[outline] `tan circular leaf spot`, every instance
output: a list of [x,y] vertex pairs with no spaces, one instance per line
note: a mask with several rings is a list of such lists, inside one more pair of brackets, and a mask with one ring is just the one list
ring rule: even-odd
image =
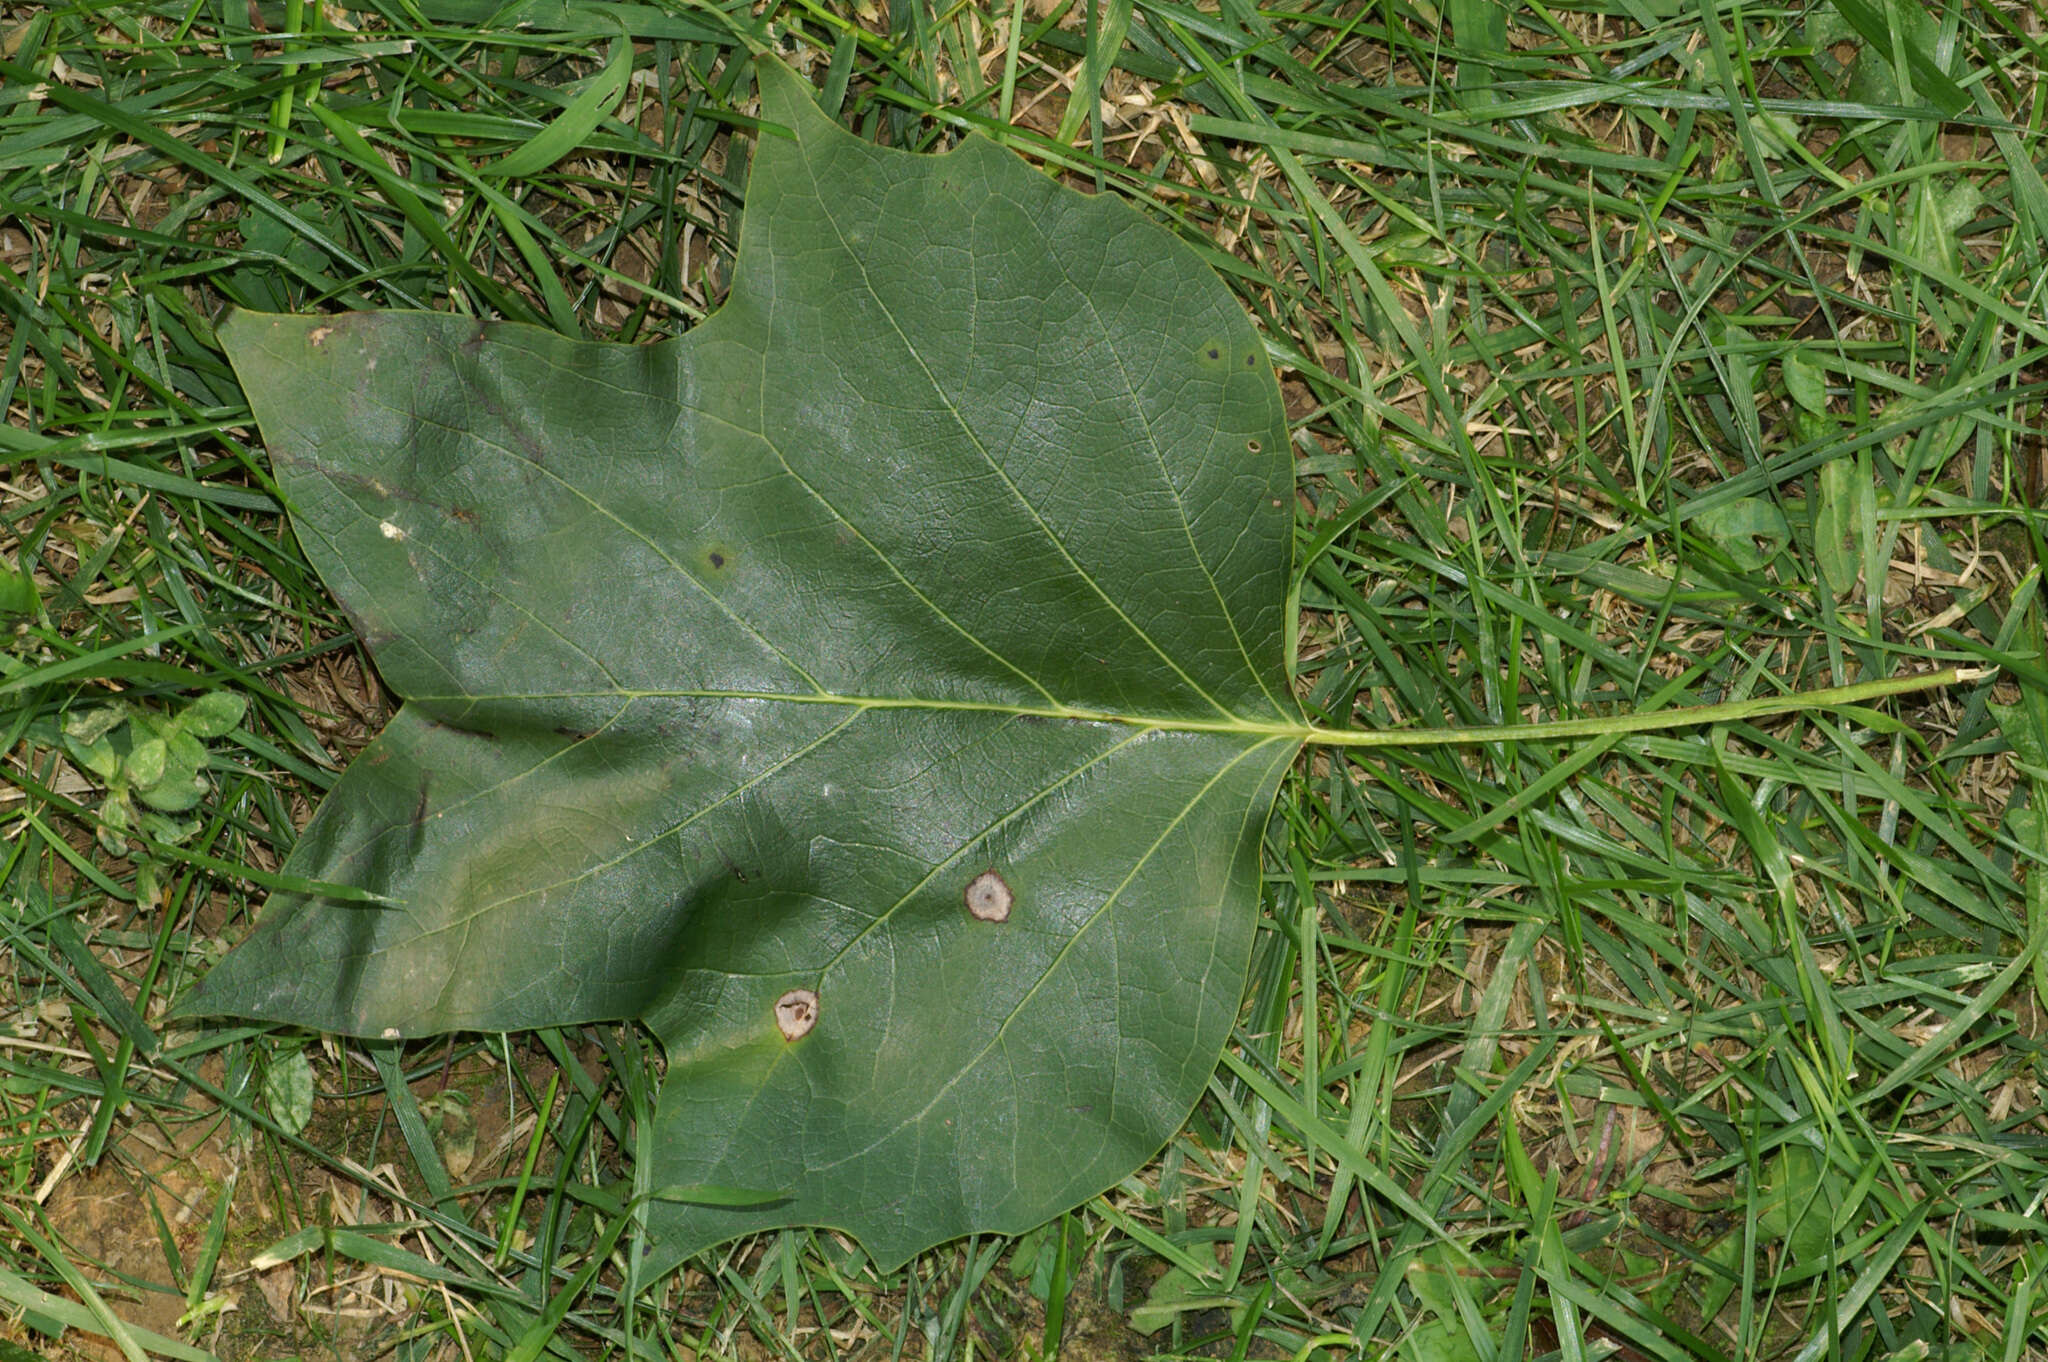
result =
[[819,1013],[818,995],[810,989],[790,990],[780,997],[774,1007],[778,1027],[787,1041],[795,1041],[808,1033],[815,1026]]
[[1001,875],[993,870],[987,870],[968,883],[964,892],[964,901],[971,915],[979,920],[989,922],[1003,922],[1008,919],[1014,899],[1013,892]]

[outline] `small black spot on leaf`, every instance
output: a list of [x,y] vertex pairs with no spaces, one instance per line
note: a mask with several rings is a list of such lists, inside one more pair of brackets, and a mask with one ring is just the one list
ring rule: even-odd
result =
[[785,1040],[793,1042],[808,1034],[816,1024],[819,1013],[818,995],[813,990],[797,989],[784,993],[775,1004],[776,1023]]
[[970,915],[981,921],[996,923],[1007,921],[1014,901],[1013,892],[1001,875],[992,869],[981,873],[966,885],[963,898]]

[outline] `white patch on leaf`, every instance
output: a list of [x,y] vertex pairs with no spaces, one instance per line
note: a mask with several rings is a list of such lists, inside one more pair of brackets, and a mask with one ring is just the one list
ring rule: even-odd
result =
[[818,995],[812,990],[799,989],[789,991],[780,997],[775,1006],[776,1023],[786,1041],[794,1041],[809,1033],[816,1023],[819,1015]]

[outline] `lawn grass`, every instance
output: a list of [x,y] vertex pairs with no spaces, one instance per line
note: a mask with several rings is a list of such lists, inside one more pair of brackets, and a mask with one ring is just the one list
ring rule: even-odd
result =
[[[1119,1356],[1764,1359],[2048,1357],[2048,1128],[2041,1099],[2048,1014],[2048,670],[2041,589],[2048,339],[2042,22],[2028,6],[1863,0],[1783,5],[1395,3],[748,6],[387,0],[377,6],[163,2],[0,5],[0,605],[14,608],[0,665],[0,932],[0,1362],[22,1357],[807,1357]],[[386,697],[294,543],[213,327],[223,310],[434,306],[636,342],[683,332],[715,306],[728,272],[753,108],[744,34],[780,50],[863,136],[928,149],[978,129],[1079,186],[1124,196],[1189,239],[1243,296],[1281,373],[1298,452],[1298,694],[1321,724],[1503,728],[1480,747],[1308,753],[1285,787],[1268,839],[1266,905],[1239,1030],[1189,1124],[1141,1175],[1023,1239],[973,1238],[883,1274],[838,1235],[793,1230],[731,1245],[653,1280],[618,1198],[651,1102],[652,1044],[623,1027],[370,1047],[287,1031],[166,1021],[167,1008],[247,925],[317,796],[382,720]],[[1507,736],[1517,722],[1752,697],[1957,665],[1988,675],[1869,706],[1570,744]],[[66,755],[92,726],[142,738],[179,721],[207,749],[206,795],[190,810],[156,809],[136,773]]]

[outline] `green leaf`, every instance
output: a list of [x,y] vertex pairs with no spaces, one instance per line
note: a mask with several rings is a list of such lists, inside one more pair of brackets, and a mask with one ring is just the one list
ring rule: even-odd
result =
[[1132,1330],[1142,1335],[1152,1335],[1168,1327],[1181,1315],[1189,1312],[1216,1308],[1231,1303],[1228,1297],[1219,1295],[1213,1283],[1205,1283],[1179,1267],[1171,1267],[1155,1282],[1145,1301],[1131,1311],[1128,1322]]
[[1881,0],[1882,6],[1869,0],[1829,0],[1850,27],[1871,45],[1881,59],[1903,60],[1920,95],[1947,118],[1969,106],[1969,96],[1944,68],[1936,57],[1938,25],[1925,6],[1905,0]]
[[474,1161],[476,1151],[477,1123],[467,1098],[460,1092],[449,1090],[421,1104],[422,1115],[427,1117],[442,1160],[452,1178],[461,1179]]
[[1788,352],[1782,362],[1783,375],[1790,395],[1796,404],[1808,412],[1824,415],[1827,411],[1827,384],[1825,368],[1815,359],[1809,347],[1801,346]]
[[76,762],[104,782],[111,782],[120,772],[122,759],[109,739],[102,733],[83,740],[66,734],[66,748]]
[[1853,1208],[1850,1181],[1808,1145],[1785,1145],[1766,1162],[1757,1214],[1758,1233],[1769,1240],[1783,1240],[1795,1261],[1810,1264],[1828,1252]]
[[126,854],[126,834],[133,826],[135,819],[134,809],[125,792],[116,791],[103,800],[98,811],[99,825],[96,831],[96,838],[103,849],[114,855]]
[[170,757],[166,765],[166,776],[187,780],[195,776],[206,763],[206,752],[203,744],[189,732],[177,728],[169,733],[165,743]]
[[197,699],[182,711],[177,722],[185,732],[202,739],[221,737],[233,731],[245,715],[247,707],[246,697],[230,691],[211,691]]
[[1855,458],[1832,459],[1819,469],[1814,524],[1814,556],[1824,585],[1833,595],[1842,596],[1853,590],[1861,573],[1865,545],[1874,541],[1876,530],[1875,495],[1871,477]]
[[1972,184],[1938,184],[1930,177],[1917,181],[1904,197],[1902,210],[1906,216],[1905,247],[1915,262],[1933,273],[1956,270],[1962,257],[1962,229],[1970,224],[1983,204],[1983,194]]
[[[182,812],[195,806],[206,793],[207,785],[201,772],[206,760],[205,749],[198,739],[174,725],[167,725],[162,739],[152,738],[138,744],[129,759],[128,768],[137,796],[151,807],[164,812]],[[145,749],[153,747],[158,755],[151,764],[155,774],[147,780],[143,779],[138,759]]]
[[1759,111],[1750,117],[1751,127],[1767,154],[1777,159],[1798,157],[1804,134],[1803,124],[1788,114],[1769,111]]
[[40,608],[40,596],[32,573],[0,562],[0,618],[35,615]]
[[262,1087],[265,1106],[281,1128],[289,1135],[299,1135],[311,1119],[315,1085],[313,1070],[303,1048],[294,1048],[287,1053],[273,1058],[266,1067]]
[[1987,708],[1998,724],[2001,735],[2007,740],[2018,763],[2035,782],[2048,782],[2048,696],[2036,690],[2023,690],[2019,703],[2011,705],[1992,703]]
[[256,934],[207,979],[190,1008],[387,1037],[642,1017],[669,1052],[648,1185],[788,1189],[770,1205],[656,1202],[648,1220],[676,1254],[763,1227],[825,1223],[852,1231],[883,1264],[974,1229],[1021,1231],[1117,1182],[1163,1144],[1203,1090],[1236,1013],[1258,904],[1258,850],[1277,782],[1306,737],[1282,662],[1292,474],[1278,386],[1239,304],[1190,250],[1113,199],[1073,194],[980,138],[938,158],[875,148],[837,129],[787,70],[763,65],[767,129],[755,154],[733,287],[721,311],[681,339],[641,349],[581,343],[520,326],[420,314],[231,318],[220,333],[270,447],[305,550],[355,622],[404,709],[337,783],[283,873],[383,895],[391,908],[279,893]]
[[164,778],[168,757],[168,744],[160,738],[152,737],[136,742],[127,756],[125,767],[129,780],[137,787],[151,787]]
[[173,780],[167,779],[145,790],[137,791],[138,796],[153,809],[168,813],[184,812],[193,809],[207,793],[208,785],[203,776],[192,775]]
[[74,712],[66,715],[63,726],[65,736],[87,744],[98,742],[124,723],[130,715],[127,706],[117,703]]
[[1765,566],[1781,553],[1790,539],[1790,530],[1782,512],[1773,504],[1758,498],[1742,498],[1709,509],[1694,517],[1692,524],[1720,548],[1740,571],[1752,572]]
[[1472,1282],[1460,1283],[1458,1274],[1467,1272],[1476,1283],[1486,1280],[1481,1267],[1469,1253],[1454,1247],[1432,1247],[1417,1255],[1404,1273],[1405,1282],[1432,1317],[1418,1322],[1404,1338],[1397,1355],[1412,1362],[1480,1362],[1483,1357],[1468,1328],[1460,1302],[1461,1294],[1469,1300],[1473,1294]]
[[1817,443],[1838,431],[1841,424],[1830,416],[1810,411],[1796,404],[1790,414],[1792,431],[1795,442],[1803,444]]
[[173,846],[181,846],[197,834],[203,822],[199,818],[174,819],[157,812],[145,811],[139,820],[142,833],[158,843]]

